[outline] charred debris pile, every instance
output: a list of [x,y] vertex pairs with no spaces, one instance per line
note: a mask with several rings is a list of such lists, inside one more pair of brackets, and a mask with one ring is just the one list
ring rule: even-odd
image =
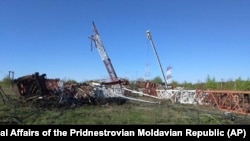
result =
[[70,83],[64,82],[57,78],[51,79],[46,78],[46,74],[40,74],[36,71],[34,74],[23,76],[13,80],[12,86],[14,91],[22,100],[26,102],[33,101],[38,101],[57,104],[61,106],[79,106],[88,104],[91,105],[115,104],[123,104],[128,100],[119,96],[113,97],[108,97],[103,94],[101,87],[104,87],[100,84],[95,82],[95,83],[86,82],[82,83]]

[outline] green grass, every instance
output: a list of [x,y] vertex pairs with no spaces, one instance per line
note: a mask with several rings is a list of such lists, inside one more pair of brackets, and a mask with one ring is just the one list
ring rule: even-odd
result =
[[[162,100],[160,104],[153,104],[133,101],[129,101],[122,105],[113,104],[105,105],[84,105],[75,107],[65,106],[57,106],[58,103],[56,102],[46,105],[46,102],[36,101],[29,101],[25,102],[20,100],[18,96],[11,91],[11,89],[4,89],[9,98],[9,102],[6,104],[3,103],[2,99],[0,99],[0,124],[10,124],[33,125],[80,125],[140,125],[144,125],[148,124],[152,125],[163,125],[161,124],[176,125],[191,124],[195,125],[202,124],[211,124],[215,125],[228,124],[250,124],[250,117],[241,115],[234,114],[236,120],[233,120],[224,116],[222,111],[217,110],[216,108],[207,106],[172,103],[172,102],[168,100]],[[156,100],[154,99],[147,99],[150,100]]]

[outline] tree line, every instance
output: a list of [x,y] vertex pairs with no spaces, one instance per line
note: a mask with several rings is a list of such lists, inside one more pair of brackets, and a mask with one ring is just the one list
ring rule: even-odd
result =
[[[186,89],[200,89],[207,90],[205,89],[218,90],[227,90],[250,91],[250,79],[244,80],[240,77],[234,80],[230,79],[229,79],[225,81],[222,79],[219,81],[216,80],[215,77],[211,77],[209,74],[204,82],[199,81],[195,83],[193,83],[185,81],[181,83],[178,82],[173,80],[169,85],[174,88],[178,87],[182,87]],[[157,76],[151,80],[145,80],[141,78],[139,78],[135,81],[148,81],[159,84],[164,85],[164,83],[161,78],[162,77]],[[6,76],[0,81],[0,85],[5,86],[10,85],[11,83],[11,81],[10,77]],[[70,81],[77,83],[75,80],[67,80]]]
[[[212,76],[208,75],[205,82],[198,81],[197,83],[193,83],[185,81],[182,83],[178,83],[178,82],[173,80],[169,85],[170,85],[175,88],[176,87],[182,87],[186,89],[200,89],[207,90],[205,89],[218,90],[229,90],[246,91],[250,91],[250,81],[249,77],[247,80],[240,79],[242,78],[240,77],[234,80],[230,79],[229,79],[225,81],[222,78],[220,81],[216,81],[215,77],[210,77]],[[159,76],[158,76],[151,80],[151,82],[152,82],[160,84],[164,84]]]

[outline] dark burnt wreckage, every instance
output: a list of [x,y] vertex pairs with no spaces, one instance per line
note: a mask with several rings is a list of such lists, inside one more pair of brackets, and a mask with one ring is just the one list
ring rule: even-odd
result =
[[20,98],[26,102],[35,100],[46,101],[52,102],[52,101],[61,105],[72,105],[95,104],[104,104],[113,102],[114,103],[121,104],[125,102],[124,100],[104,97],[100,98],[100,92],[95,89],[96,86],[91,83],[71,83],[65,82],[61,80],[58,78],[50,79],[52,78],[46,78],[46,74],[40,74],[37,72],[33,73],[35,74],[26,75],[13,80],[13,88],[16,93]]

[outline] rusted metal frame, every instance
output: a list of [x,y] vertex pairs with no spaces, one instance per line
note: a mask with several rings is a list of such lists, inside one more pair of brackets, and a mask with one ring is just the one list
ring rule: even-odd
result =
[[[206,101],[211,105],[215,106],[220,110],[224,111],[228,111],[228,110],[232,112],[244,114],[246,113],[236,100],[231,93],[223,93],[226,91],[208,91],[208,96],[205,98],[204,98],[203,102]],[[226,95],[227,96],[222,96],[220,92],[224,92],[222,93]],[[234,104],[232,106],[232,100]]]
[[233,104],[232,110],[239,111],[239,112],[243,112],[243,110],[241,106],[240,107],[239,102],[238,98],[239,100],[239,95],[235,93],[231,93],[232,97],[232,101],[236,104],[234,106]]
[[247,111],[245,112],[250,113],[250,94],[243,94],[243,102],[244,100],[243,105],[244,111]]
[[[224,106],[222,104],[221,106],[223,106],[223,107],[220,108],[223,108],[225,106],[225,109],[223,110],[230,110],[231,112],[243,114],[247,114],[247,110],[244,110],[244,95],[243,98],[241,94],[239,94],[243,91],[236,92],[238,91],[227,91],[227,98],[226,96],[224,103],[225,101]],[[244,93],[246,93],[245,91]]]
[[206,90],[203,92],[210,92],[223,93],[228,93],[228,92],[240,94],[250,94],[250,91],[242,91],[228,90]]
[[228,107],[231,111],[231,107],[230,96],[232,96],[228,93],[219,93],[217,94],[221,96],[220,97],[222,100],[221,104],[219,105],[221,109],[225,109],[228,110]]
[[216,99],[213,92],[209,92],[209,102],[213,104],[213,107],[215,105],[212,103],[216,103],[215,104],[217,108],[221,108],[219,105],[218,100],[217,102],[217,97]]
[[[218,109],[224,111],[237,112],[238,114],[238,111],[234,108],[232,108],[236,106],[234,105],[238,105],[236,101],[234,99],[232,94],[230,93],[216,93],[219,95],[220,99],[224,100],[222,101],[223,102],[218,105]],[[225,95],[227,96],[222,96],[222,94]]]
[[195,94],[196,92],[195,98],[196,96],[197,102],[198,100],[200,104],[204,104],[206,99],[207,99],[207,97],[206,93],[205,93],[201,90],[196,90]]
[[249,113],[250,111],[249,112],[250,109],[246,109],[249,108],[250,108],[249,105],[250,107],[250,103],[245,103],[245,98],[244,94],[238,94],[239,103],[238,101],[240,109],[239,112],[245,113]]
[[224,111],[228,111],[240,114],[246,114],[250,113],[250,91],[236,91],[218,90],[207,90],[201,91],[203,90],[197,90],[196,93],[196,98],[200,100],[201,104],[209,104],[209,105],[217,107],[220,110]]
[[[219,109],[226,111],[224,110],[228,110],[235,113],[245,114],[248,112],[246,111],[245,111],[243,106],[241,106],[241,95],[238,95],[238,93],[234,93],[229,91],[225,94],[227,94],[227,97],[225,97],[224,101],[220,107]],[[243,100],[244,102],[244,99]]]
[[[240,100],[241,102],[240,103],[241,105],[240,105],[242,107],[242,110],[243,112],[247,113],[249,112],[248,109],[247,109],[248,107],[247,106],[250,106],[250,103],[248,103],[246,102],[245,94],[240,95],[242,96]],[[246,106],[246,105],[248,105]],[[250,108],[250,107],[249,107]]]

